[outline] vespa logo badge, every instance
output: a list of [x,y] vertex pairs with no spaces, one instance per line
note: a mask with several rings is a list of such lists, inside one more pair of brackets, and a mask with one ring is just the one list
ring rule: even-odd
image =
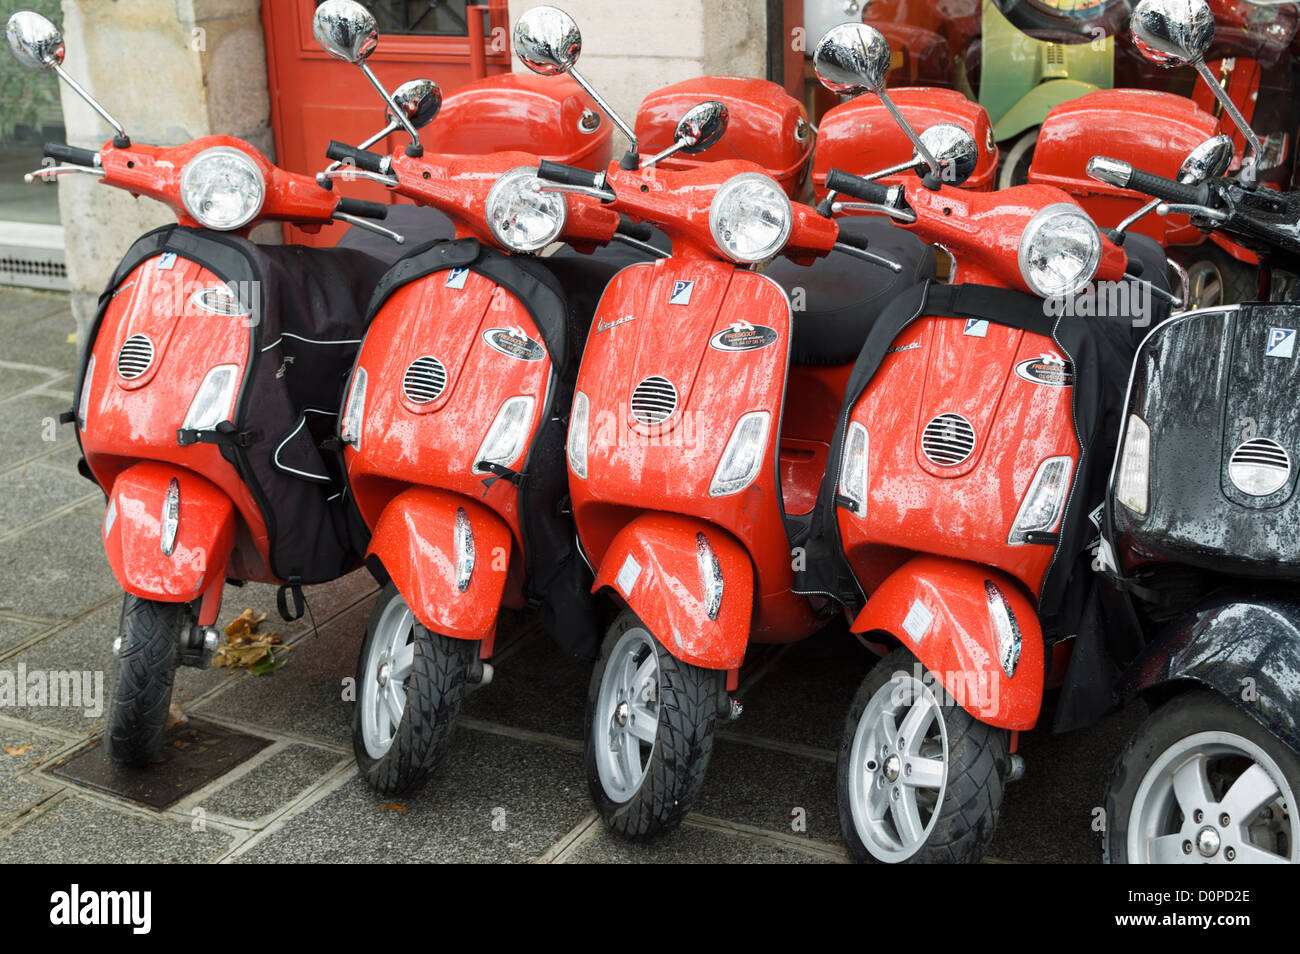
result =
[[1053,387],[1070,387],[1074,382],[1072,367],[1064,358],[1054,352],[1041,355],[1039,358],[1025,360],[1016,365],[1015,372],[1021,379],[1036,384]]
[[636,320],[636,315],[628,314],[612,321],[607,321],[600,319],[597,323],[597,333],[605,332],[610,330],[619,325]]
[[1268,340],[1266,356],[1289,359],[1294,359],[1297,336],[1296,329],[1278,328],[1270,328],[1268,334]]
[[714,335],[710,340],[710,346],[716,350],[727,352],[745,352],[761,349],[774,343],[780,337],[774,328],[758,325],[752,325],[746,321],[740,320],[730,325],[730,327]]
[[464,289],[467,277],[469,273],[469,269],[464,267],[457,267],[449,270],[449,273],[445,283],[445,287],[459,290]]
[[676,280],[668,303],[676,305],[685,305],[689,304],[693,290],[694,282],[692,281]]
[[963,335],[972,337],[987,338],[989,326],[989,321],[980,319],[966,319]]
[[528,362],[540,361],[544,355],[544,349],[540,343],[532,339],[520,328],[493,328],[485,331],[482,336],[485,343],[494,350],[513,359]]

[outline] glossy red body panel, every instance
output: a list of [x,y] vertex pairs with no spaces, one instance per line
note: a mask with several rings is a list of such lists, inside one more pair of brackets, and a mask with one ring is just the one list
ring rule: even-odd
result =
[[[613,125],[599,112],[594,102],[571,77],[543,77],[530,73],[506,73],[477,80],[446,96],[438,115],[420,134],[427,151],[443,154],[484,154],[519,151],[535,154],[544,158],[597,171],[604,168],[612,158]],[[589,110],[600,120],[592,132],[585,132],[579,123]]]
[[[895,635],[943,685],[960,705],[981,722],[1011,730],[1031,729],[1037,722],[1043,694],[1045,665],[1043,639],[1035,608],[1011,580],[988,568],[955,560],[921,556],[912,559],[878,588],[850,627],[855,634],[882,631]],[[1002,669],[984,582],[993,582],[1005,597],[1021,630],[1020,660],[1009,678]]]
[[[1062,188],[1081,202],[1100,227],[1112,228],[1147,202],[1150,196],[1099,182],[1086,174],[1087,162],[1095,155],[1105,155],[1131,164],[1134,168],[1175,179],[1185,155],[1198,145],[1219,132],[1219,123],[1212,114],[1198,108],[1185,97],[1154,91],[1121,89],[1096,91],[1054,107],[1042,125],[1029,174],[1029,182]],[[1132,227],[1167,246],[1199,244],[1205,237],[1185,216],[1160,216],[1152,212]]]
[[[619,531],[601,560],[593,591],[613,589],[676,657],[692,665],[713,669],[737,669],[742,663],[749,638],[754,594],[752,565],[745,547],[729,534],[709,522],[669,513],[642,513]],[[696,536],[706,536],[722,570],[723,594],[717,618],[710,620],[705,605]]]
[[780,183],[791,198],[799,198],[805,189],[814,151],[814,138],[804,106],[775,82],[747,77],[708,76],[668,85],[646,96],[638,110],[634,128],[642,155],[651,156],[672,145],[677,124],[690,107],[712,99],[728,107],[729,123],[723,138],[711,148],[694,156],[682,152],[660,162],[659,169],[685,170],[722,159],[755,162]]
[[[142,461],[157,461],[200,475],[215,484],[234,505],[240,519],[229,576],[274,582],[268,570],[267,531],[260,509],[241,477],[213,443],[177,444],[176,435],[205,375],[214,365],[236,365],[241,379],[247,370],[252,339],[246,316],[220,316],[200,309],[191,301],[196,290],[225,285],[215,274],[179,256],[171,269],[159,269],[159,256],[143,262],[123,282],[107,308],[93,347],[94,364],[81,443],[86,460],[100,485],[110,491],[121,473]],[[115,359],[127,337],[138,332],[149,335],[156,350],[150,372],[132,382],[117,374]]]
[[[396,496],[384,510],[374,528],[368,552],[378,557],[421,624],[435,632],[454,638],[477,640],[492,637],[502,599],[512,546],[512,531],[492,509],[462,494],[426,487],[410,487]],[[467,588],[462,593],[457,584],[454,535],[458,510],[466,512],[473,538],[474,562]]]
[[[102,530],[106,555],[117,581],[125,591],[144,599],[166,602],[188,602],[198,598],[215,583],[224,582],[224,574],[235,536],[236,514],[230,499],[220,488],[199,475],[176,466],[143,460],[124,471],[112,485]],[[167,490],[174,479],[179,486],[179,516],[173,552],[169,555],[162,553],[162,517]]]
[[[824,115],[818,129],[818,143],[813,172],[813,180],[818,200],[825,196],[824,180],[830,168],[865,175],[909,160],[914,155],[914,146],[877,96],[863,95],[836,106]],[[962,187],[968,191],[988,191],[994,187],[999,154],[987,113],[983,107],[955,91],[923,87],[907,87],[889,90],[889,95],[918,133],[940,122],[956,123],[971,132],[980,151],[975,171]],[[909,173],[880,180],[888,184],[898,184],[915,177]]]

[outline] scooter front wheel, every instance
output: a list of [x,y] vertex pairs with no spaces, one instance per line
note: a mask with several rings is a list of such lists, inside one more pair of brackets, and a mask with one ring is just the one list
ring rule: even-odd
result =
[[991,841],[1001,806],[1009,759],[1009,733],[980,722],[956,705],[911,652],[901,648],[885,656],[866,677],[854,700],[843,732],[837,765],[837,798],[842,834],[852,858],[859,863],[968,863],[980,860]]
[[170,704],[181,635],[189,622],[191,613],[188,605],[158,602],[127,594],[124,600],[118,635],[113,645],[115,658],[112,667],[105,744],[107,755],[115,762],[139,766],[146,765],[157,756],[162,746]]
[[588,696],[585,759],[590,791],[603,820],[615,833],[632,841],[647,840],[677,825],[688,812],[698,794],[706,772],[725,684],[723,672],[695,667],[675,659],[631,610],[624,611],[612,624],[591,679]]
[[424,784],[443,758],[450,743],[470,670],[478,649],[478,641],[456,639],[431,632],[419,623],[395,585],[390,583],[383,590],[369,621],[358,664],[352,730],[354,751],[359,770],[373,790],[389,795],[408,793]]
[[1197,690],[1177,697],[1154,711],[1133,736],[1116,763],[1107,796],[1104,861],[1111,864],[1158,863],[1223,864],[1300,863],[1300,843],[1296,838],[1297,797],[1300,793],[1300,759],[1268,731],[1226,699],[1211,691]]

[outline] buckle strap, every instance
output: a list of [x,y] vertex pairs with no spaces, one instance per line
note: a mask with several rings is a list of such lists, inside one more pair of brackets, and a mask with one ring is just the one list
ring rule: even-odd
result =
[[177,430],[177,441],[179,446],[188,446],[195,443],[209,443],[219,445],[246,448],[260,441],[263,435],[262,430],[237,430],[231,421],[223,421],[213,429],[202,430],[181,428]]
[[486,461],[478,461],[475,467],[493,474],[497,478],[504,479],[518,487],[522,486],[526,475],[499,464]]

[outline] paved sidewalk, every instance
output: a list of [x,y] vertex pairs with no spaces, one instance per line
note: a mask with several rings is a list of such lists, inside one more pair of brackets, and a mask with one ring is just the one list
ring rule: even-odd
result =
[[[494,682],[469,696],[450,757],[422,795],[389,803],[358,780],[350,747],[351,704],[342,700],[342,680],[351,676],[376,587],[364,571],[307,592],[315,622],[279,623],[270,586],[227,590],[222,624],[249,606],[269,615],[264,628],[280,631],[292,647],[285,667],[267,677],[220,670],[180,670],[175,697],[189,716],[271,740],[258,754],[161,813],[64,781],[48,771],[101,735],[103,723],[79,710],[48,707],[0,708],[0,862],[273,861],[843,862],[834,797],[834,758],[844,713],[872,658],[841,631],[785,649],[762,649],[741,677],[745,715],[721,734],[699,804],[680,830],[651,847],[627,845],[608,836],[591,809],[582,766],[582,725],[589,666],[560,656],[528,617],[503,626]],[[0,289],[0,545],[0,670],[108,670],[121,599],[100,547],[101,494],[76,473],[77,448],[70,428],[52,423],[71,405],[76,354],[65,296]],[[1000,861],[1097,862],[1100,846],[1091,825],[1112,761],[1144,713],[1131,709],[1090,730],[1055,739],[1030,734],[1021,741],[1028,775],[1011,787],[991,855]],[[806,819],[798,832],[791,816]]]

